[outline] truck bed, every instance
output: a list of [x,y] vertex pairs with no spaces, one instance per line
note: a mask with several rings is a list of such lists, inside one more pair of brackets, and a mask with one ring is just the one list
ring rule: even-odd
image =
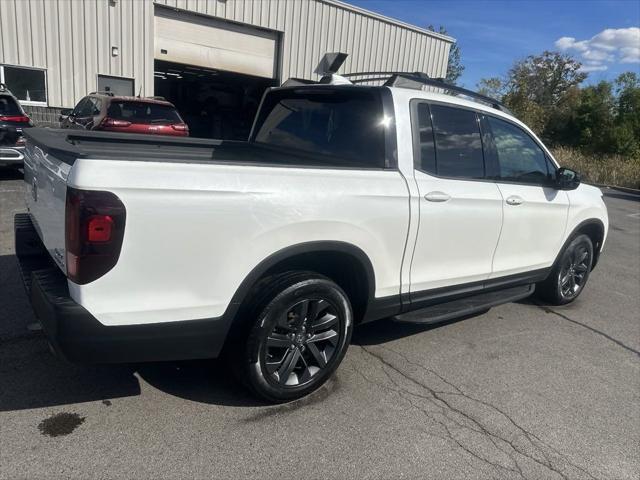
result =
[[[271,165],[296,166],[317,165],[319,155],[264,145],[253,142],[164,136],[62,129],[32,128],[24,131],[27,141],[63,162],[71,166],[79,159],[112,160],[125,160],[147,162],[193,163],[222,163],[254,165],[264,163]],[[363,167],[346,159],[320,155],[327,168],[361,168]]]

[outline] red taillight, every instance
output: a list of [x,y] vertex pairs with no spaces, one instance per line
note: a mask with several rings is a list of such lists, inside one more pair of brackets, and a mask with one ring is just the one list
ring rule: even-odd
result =
[[114,223],[112,217],[108,215],[94,215],[88,219],[87,236],[88,242],[97,243],[109,242],[111,239],[112,228]]
[[105,117],[103,121],[99,124],[103,127],[127,127],[131,125],[131,122],[123,120],[113,119],[114,118]]
[[188,132],[189,130],[188,126],[185,124],[172,124],[171,126],[173,130],[184,132]]
[[102,276],[114,267],[119,257],[123,239],[126,216],[125,207],[117,196],[109,192],[84,190],[68,188],[66,198],[66,216],[65,221],[67,274],[70,280],[78,284],[86,284]]
[[30,120],[28,116],[23,115],[20,115],[16,116],[0,116],[0,121],[6,121],[22,123],[26,123],[30,122]]

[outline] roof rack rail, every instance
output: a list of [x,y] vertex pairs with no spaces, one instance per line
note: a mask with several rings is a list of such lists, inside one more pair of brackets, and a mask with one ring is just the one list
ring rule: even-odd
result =
[[318,84],[318,82],[317,81],[299,78],[296,78],[292,77],[283,82],[281,86],[284,87],[296,86],[307,85]]
[[114,95],[114,93],[109,91],[93,91],[95,92],[90,92],[89,95],[93,95],[97,94],[110,96],[113,97]]
[[377,75],[376,77],[350,80],[355,84],[373,81],[385,81],[384,86],[392,87],[420,89],[424,86],[431,86],[466,96],[472,99],[488,105],[498,110],[513,116],[513,114],[507,107],[495,99],[464,88],[446,83],[443,78],[432,78],[422,72],[357,72],[340,75],[346,78],[361,76],[368,76]]
[[154,100],[167,101],[165,97],[163,96],[148,96],[150,97],[146,97],[146,98]]

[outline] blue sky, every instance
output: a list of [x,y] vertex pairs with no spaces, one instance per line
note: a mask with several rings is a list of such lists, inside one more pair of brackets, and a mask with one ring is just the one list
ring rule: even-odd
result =
[[346,0],[351,4],[422,27],[432,24],[445,26],[452,37],[456,38],[461,48],[463,63],[466,69],[459,83],[465,86],[474,88],[479,79],[504,74],[516,59],[547,50],[562,50],[582,61],[589,72],[588,83],[611,79],[626,70],[640,71],[640,30],[634,30],[640,26],[640,0],[540,0],[536,1],[519,0]]

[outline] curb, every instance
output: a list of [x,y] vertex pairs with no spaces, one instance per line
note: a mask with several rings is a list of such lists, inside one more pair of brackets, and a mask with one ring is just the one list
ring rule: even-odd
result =
[[634,195],[640,195],[640,190],[626,187],[608,185],[600,184],[595,184],[591,184],[600,188],[604,188],[608,189],[615,190]]

